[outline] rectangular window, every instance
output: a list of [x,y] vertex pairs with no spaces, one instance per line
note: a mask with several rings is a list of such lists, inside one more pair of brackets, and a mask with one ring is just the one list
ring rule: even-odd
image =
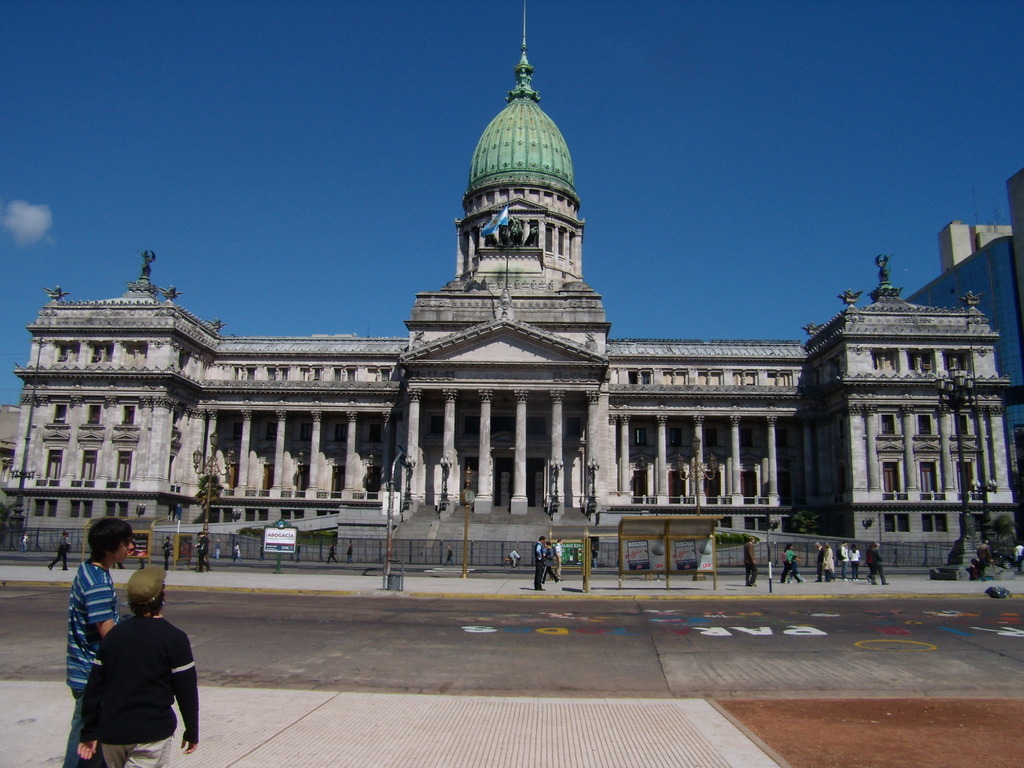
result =
[[54,412],[53,423],[58,424],[65,424],[67,420],[67,414],[68,408],[67,404],[57,403],[54,408]]
[[300,423],[300,434],[299,436],[300,440],[308,441],[312,439],[313,425],[311,422]]
[[580,438],[583,433],[583,425],[582,418],[577,416],[569,416],[566,420],[566,435],[570,438]]
[[368,442],[375,443],[381,443],[383,440],[383,424],[374,422],[367,425],[368,429]]
[[922,414],[917,416],[917,433],[923,435],[929,435],[933,434],[933,425],[931,416]]
[[96,450],[84,450],[82,457],[82,462],[81,479],[88,481],[95,481],[98,453]]
[[82,500],[82,518],[92,518],[93,514],[93,500]]
[[547,418],[540,416],[536,416],[532,417],[528,416],[526,420],[526,431],[528,436],[539,437],[547,435]]
[[87,423],[95,425],[101,423],[102,410],[102,406],[97,404],[88,405],[87,418]]
[[719,443],[718,438],[718,430],[715,428],[706,428],[704,431],[704,444],[708,447],[718,447]]
[[132,458],[132,451],[119,451],[117,455],[117,480],[120,482],[129,482],[131,478]]
[[47,479],[55,480],[59,479],[61,472],[63,452],[62,450],[57,449],[48,451],[47,469],[46,474]]
[[515,430],[515,417],[511,416],[492,416],[492,434],[496,434],[504,432],[507,433],[514,434]]
[[69,516],[72,518],[77,518],[81,517],[81,501],[77,500],[72,500],[70,503],[70,509]]
[[948,533],[948,526],[947,517],[945,514],[927,513],[922,515],[922,529],[925,532],[940,533]]
[[778,428],[776,434],[776,444],[778,448],[789,448],[789,431],[785,428]]
[[639,371],[629,371],[627,375],[628,380],[628,384],[633,385],[639,385]]
[[345,442],[347,438],[347,423],[343,422],[339,422],[334,425],[334,442]]
[[897,368],[895,351],[889,350],[876,350],[872,352],[873,367],[876,371],[887,372],[894,372]]
[[908,368],[916,373],[928,373],[932,371],[934,366],[933,361],[933,353],[929,350],[907,350]]
[[444,415],[433,414],[429,416],[428,424],[429,422],[429,429],[428,433],[431,435],[443,435],[444,429]]
[[668,441],[670,447],[678,447],[682,446],[682,429],[677,427],[670,427],[668,430]]
[[643,385],[648,385],[648,386],[652,384],[652,371],[641,371],[640,374],[641,379],[640,382]]
[[135,425],[135,418],[136,410],[135,406],[127,405],[123,406],[122,415],[122,425]]
[[881,434],[890,435],[896,434],[896,418],[894,414],[880,414],[880,430]]
[[77,360],[79,353],[79,345],[76,343],[63,343],[58,345],[58,351],[57,362],[67,362]]
[[266,431],[265,435],[268,440],[276,439],[278,434],[278,421],[268,421],[266,425]]
[[634,430],[634,445],[639,446],[647,446],[647,427],[636,427]]
[[91,345],[91,355],[90,359],[92,363],[112,362],[114,347],[113,343],[95,343]]
[[924,493],[933,493],[938,491],[936,475],[936,466],[934,462],[922,462],[920,466],[921,482],[921,491]]
[[480,431],[480,416],[465,416],[463,424],[464,434],[469,435],[479,435]]
[[967,360],[965,352],[959,352],[947,351],[944,356],[945,360],[945,366],[947,371],[963,371],[967,369]]
[[237,440],[241,440],[243,433],[243,427],[244,423],[241,421],[234,421],[232,424],[232,435],[233,439]]
[[753,431],[749,428],[742,428],[739,430],[740,446],[748,448],[753,447]]
[[910,528],[909,521],[909,514],[901,513],[888,513],[883,515],[884,531],[888,533],[905,532],[909,532]]
[[882,462],[883,486],[884,493],[898,493],[900,490],[899,473],[899,466],[898,462]]

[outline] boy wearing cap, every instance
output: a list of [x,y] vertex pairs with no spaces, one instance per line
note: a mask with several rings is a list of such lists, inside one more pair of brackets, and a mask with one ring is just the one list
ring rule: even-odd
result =
[[133,616],[114,627],[105,637],[95,660],[83,698],[83,720],[78,755],[88,760],[96,754],[98,741],[102,746],[103,756],[110,768],[121,768],[126,765],[158,768],[169,765],[177,721],[173,709],[176,700],[184,725],[182,745],[186,754],[194,752],[198,744],[199,707],[197,676],[188,636],[163,618],[165,570],[150,565],[134,573],[127,584],[128,602]]
[[114,564],[123,562],[129,554],[133,532],[130,524],[119,518],[103,518],[91,526],[88,533],[88,542],[91,552],[89,560],[80,566],[72,583],[69,597],[67,645],[67,683],[76,702],[64,761],[64,768],[77,768],[81,765],[98,766],[101,760],[80,763],[77,747],[80,740],[82,697],[94,660],[102,639],[117,623],[119,616],[117,597],[109,571]]

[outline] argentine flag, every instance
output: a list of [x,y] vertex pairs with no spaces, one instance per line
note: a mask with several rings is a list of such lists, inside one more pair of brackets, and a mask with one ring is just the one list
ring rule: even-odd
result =
[[494,216],[481,231],[481,235],[485,237],[496,234],[500,226],[507,226],[509,223],[509,209],[507,204],[500,212]]

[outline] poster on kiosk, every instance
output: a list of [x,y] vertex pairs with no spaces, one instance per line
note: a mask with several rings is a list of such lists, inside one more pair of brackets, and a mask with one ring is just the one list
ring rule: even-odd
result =
[[264,540],[263,544],[264,552],[271,554],[294,554],[297,540],[297,529],[292,527],[286,527],[270,526],[264,529]]

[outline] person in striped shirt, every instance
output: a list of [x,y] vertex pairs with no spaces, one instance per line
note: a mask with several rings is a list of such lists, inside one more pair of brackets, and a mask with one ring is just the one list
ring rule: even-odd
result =
[[116,563],[122,563],[130,553],[133,533],[130,524],[119,518],[108,517],[101,519],[91,526],[88,535],[91,557],[78,568],[69,595],[66,679],[75,703],[63,766],[67,768],[100,766],[99,756],[92,760],[81,760],[78,751],[82,721],[82,698],[94,660],[102,639],[116,624],[119,618],[118,601],[109,570]]

